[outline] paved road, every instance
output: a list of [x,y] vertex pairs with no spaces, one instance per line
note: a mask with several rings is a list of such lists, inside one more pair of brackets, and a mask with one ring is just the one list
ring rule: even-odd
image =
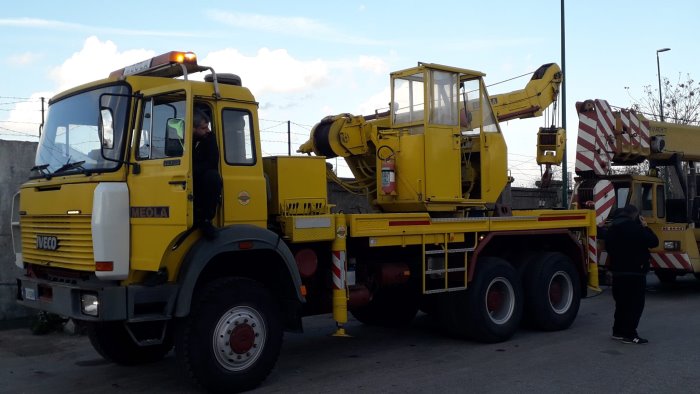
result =
[[[578,318],[569,330],[551,333],[522,330],[506,343],[486,345],[444,337],[427,316],[421,314],[408,329],[397,330],[368,327],[352,320],[347,328],[354,338],[337,338],[329,336],[334,326],[329,315],[307,319],[305,334],[286,334],[282,354],[274,371],[256,392],[262,393],[315,392],[355,393],[360,392],[404,393],[409,392],[459,392],[572,393],[611,392],[619,393],[695,392],[700,384],[697,376],[700,357],[700,283],[690,276],[671,287],[661,286],[650,276],[650,290],[647,295],[647,307],[640,326],[640,333],[652,341],[647,345],[631,345],[619,343],[609,338],[613,307],[610,290],[583,301]],[[134,368],[120,367],[103,361],[90,346],[87,338],[62,334],[32,337],[26,329],[0,331],[0,392],[17,393],[195,393],[199,390],[179,375],[173,354],[154,364]]]

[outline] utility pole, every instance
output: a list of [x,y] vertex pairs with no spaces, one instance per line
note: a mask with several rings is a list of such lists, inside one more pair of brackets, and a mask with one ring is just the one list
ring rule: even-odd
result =
[[287,131],[288,137],[288,156],[291,156],[291,122],[289,119],[287,122],[288,129]]
[[[561,87],[561,93],[562,124],[565,129],[567,128],[566,117],[566,83],[567,77],[565,63],[565,8],[564,6],[565,0],[561,0],[561,54],[562,72],[564,76]],[[566,139],[564,143],[562,166],[562,207],[566,208],[568,203],[568,174],[567,151]]]
[[41,97],[41,123],[39,127],[39,137],[41,137],[42,130],[44,125],[45,113],[45,98],[43,97]]

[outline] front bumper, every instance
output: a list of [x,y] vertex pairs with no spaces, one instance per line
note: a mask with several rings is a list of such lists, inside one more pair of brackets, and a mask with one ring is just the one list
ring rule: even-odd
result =
[[[77,320],[92,321],[127,321],[134,322],[150,320],[164,320],[171,318],[178,287],[172,283],[149,287],[136,285],[128,286],[122,286],[117,282],[87,282],[65,283],[25,276],[21,276],[17,280],[18,287],[17,302],[21,305],[31,308],[56,314]],[[86,294],[96,295],[98,302],[98,316],[92,316],[83,312],[81,305],[81,296]]]

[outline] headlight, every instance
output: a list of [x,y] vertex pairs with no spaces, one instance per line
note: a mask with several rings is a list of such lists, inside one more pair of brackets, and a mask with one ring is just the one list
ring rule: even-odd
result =
[[680,241],[664,241],[664,250],[671,251],[679,251],[680,249]]
[[81,310],[83,314],[91,316],[98,316],[99,312],[99,304],[97,294],[91,293],[82,293],[81,296]]

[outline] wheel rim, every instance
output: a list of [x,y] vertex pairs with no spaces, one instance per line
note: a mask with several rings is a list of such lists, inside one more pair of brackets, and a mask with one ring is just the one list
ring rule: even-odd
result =
[[488,284],[485,300],[486,309],[490,319],[496,324],[503,324],[508,322],[511,318],[514,312],[515,306],[515,293],[512,285],[506,278],[500,277],[496,277]]
[[217,360],[222,367],[230,371],[240,371],[250,367],[260,356],[265,344],[266,332],[266,326],[261,314],[256,310],[247,306],[238,306],[228,310],[219,320],[216,326],[213,337],[213,347]]
[[573,301],[573,286],[570,276],[564,271],[558,271],[551,277],[548,288],[548,296],[550,305],[553,311],[558,314],[564,314],[569,310]]

